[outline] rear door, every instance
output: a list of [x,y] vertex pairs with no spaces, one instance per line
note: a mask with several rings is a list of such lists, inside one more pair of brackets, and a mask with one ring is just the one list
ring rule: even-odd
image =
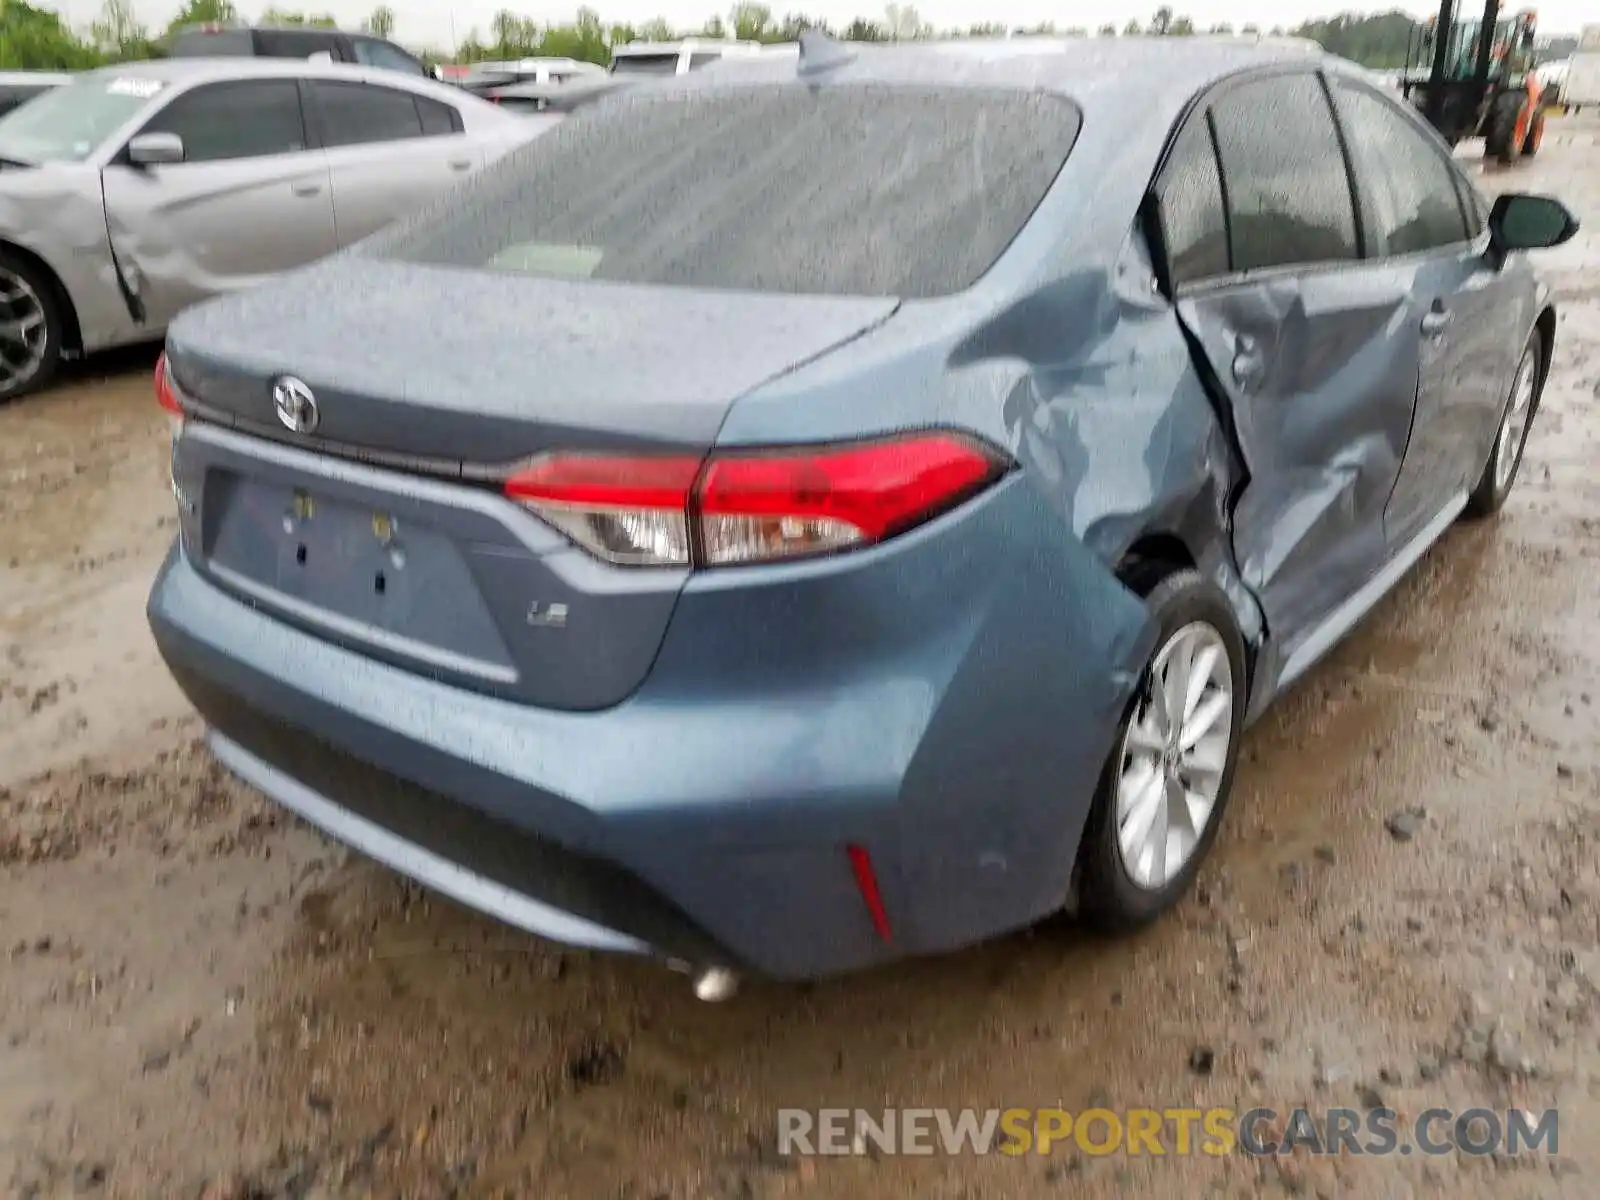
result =
[[1404,280],[1423,311],[1419,317],[1419,397],[1404,462],[1385,511],[1386,536],[1397,550],[1424,528],[1481,471],[1485,429],[1491,428],[1504,383],[1495,355],[1486,365],[1476,357],[1487,346],[1499,351],[1508,343],[1495,312],[1495,279],[1469,218],[1446,149],[1411,115],[1374,90],[1354,80],[1335,79],[1331,88],[1355,168],[1368,254]]
[[291,79],[255,79],[201,85],[179,95],[152,116],[140,131],[174,133],[183,139],[186,157],[183,163],[138,169],[124,160],[108,166],[103,174],[108,226],[120,264],[144,302],[147,325],[160,328],[183,308],[216,294],[252,286],[280,272],[315,260],[337,249],[328,166],[321,151],[310,147],[297,81]]
[[[1412,422],[1419,376],[1419,307],[1405,272],[1363,262],[1351,180],[1328,95],[1319,73],[1292,69],[1231,82],[1210,95],[1187,123],[1158,187],[1164,237],[1173,266],[1178,310],[1224,403],[1248,476],[1233,509],[1233,548],[1243,578],[1257,595],[1280,647],[1289,652],[1319,619],[1371,577],[1386,556],[1382,515],[1400,470]],[[1214,230],[1218,205],[1225,230],[1220,242]]]
[[350,245],[427,203],[470,174],[483,160],[483,151],[465,136],[460,111],[440,100],[371,82],[317,80],[308,83],[331,171],[334,211],[340,245]]

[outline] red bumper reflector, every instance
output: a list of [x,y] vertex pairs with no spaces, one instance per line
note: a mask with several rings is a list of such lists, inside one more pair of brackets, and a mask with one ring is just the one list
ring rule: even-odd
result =
[[892,931],[879,889],[870,855],[867,849],[858,845],[847,845],[847,849],[857,885],[877,933],[881,940],[888,944],[892,939]]

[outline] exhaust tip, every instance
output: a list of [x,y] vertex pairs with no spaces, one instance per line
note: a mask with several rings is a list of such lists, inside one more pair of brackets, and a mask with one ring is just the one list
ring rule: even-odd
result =
[[739,977],[733,971],[718,967],[704,970],[694,977],[693,990],[697,999],[710,1003],[726,1001],[735,995],[739,986]]

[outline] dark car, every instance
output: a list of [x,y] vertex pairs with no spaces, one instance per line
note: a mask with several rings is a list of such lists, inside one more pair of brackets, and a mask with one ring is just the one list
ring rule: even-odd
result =
[[334,62],[347,62],[434,78],[434,72],[423,62],[394,43],[376,36],[314,26],[257,27],[216,24],[188,26],[174,34],[169,50],[170,57],[233,57],[308,58],[316,54],[327,54]]
[[797,61],[731,63],[617,97],[555,127],[448,200],[320,265],[192,310],[170,327],[157,393],[178,424],[171,462],[180,533],[148,599],[154,638],[227,768],[335,837],[463,902],[557,941],[660,956],[695,970],[702,996],[727,995],[731,971],[799,980],[962,946],[1070,909],[1106,930],[1135,928],[1178,902],[1218,833],[1244,729],[1330,650],[1460,516],[1489,517],[1507,500],[1555,350],[1556,307],[1525,253],[1570,239],[1576,222],[1557,200],[1508,194],[1489,204],[1422,118],[1349,62],[1272,43],[1175,38],[840,46],[808,35]]
[[0,71],[0,117],[33,98],[72,81],[74,76],[67,73],[36,71]]

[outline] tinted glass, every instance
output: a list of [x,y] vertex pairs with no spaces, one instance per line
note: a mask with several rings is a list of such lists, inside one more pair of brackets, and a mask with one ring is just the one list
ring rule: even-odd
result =
[[362,39],[357,39],[353,42],[357,61],[377,67],[423,76],[427,73],[422,63],[387,43]]
[[300,59],[307,58],[316,53],[328,53],[336,62],[346,57],[340,53],[340,35],[335,32],[321,32],[313,30],[280,31],[276,30],[261,30],[255,33],[259,54],[265,57]]
[[50,90],[0,117],[0,158],[23,163],[81,161],[95,151],[106,139],[136,117],[166,87],[165,83],[147,78],[107,72],[84,75],[73,83]]
[[716,53],[702,52],[690,54],[689,63],[689,70],[695,70],[721,60],[722,55]]
[[186,162],[193,163],[265,156],[305,150],[306,138],[297,84],[292,79],[247,81],[200,86],[182,95],[152,117],[140,132],[168,132],[180,135],[184,144]]
[[1342,84],[1335,87],[1336,102],[1356,168],[1369,256],[1410,254],[1460,243],[1468,237],[1453,173],[1439,149],[1393,105],[1366,90]]
[[409,92],[368,84],[329,83],[318,81],[312,85],[320,103],[323,119],[325,145],[332,147],[423,137],[423,126],[416,102]]
[[623,55],[615,57],[611,69],[614,74],[629,74],[671,75],[676,74],[681,55],[676,51],[669,54],[645,54]]
[[445,214],[398,228],[367,251],[420,263],[646,283],[775,292],[928,297],[962,290],[982,275],[1022,228],[1061,168],[1079,129],[1078,109],[1059,96],[1021,91],[838,85],[823,89],[787,84],[668,95],[620,97],[554,127],[477,179]]
[[174,37],[169,52],[172,57],[239,56],[254,56],[256,52],[254,36],[249,29],[231,29],[213,32],[194,30],[181,32]]
[[1192,118],[1175,143],[1158,188],[1162,233],[1170,277],[1175,285],[1226,274],[1229,270],[1228,243],[1220,174],[1204,114]]
[[426,97],[416,96],[414,101],[421,119],[422,131],[425,136],[449,134],[458,130],[461,126],[458,111],[451,106]]
[[1349,259],[1357,257],[1354,213],[1345,162],[1328,102],[1320,81],[1313,75],[1288,75],[1248,83],[1229,90],[1211,107],[1228,201],[1234,270],[1244,270]]

